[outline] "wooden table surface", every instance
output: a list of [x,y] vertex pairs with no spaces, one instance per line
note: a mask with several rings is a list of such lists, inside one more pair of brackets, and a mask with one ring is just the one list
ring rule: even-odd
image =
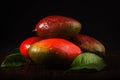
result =
[[[13,80],[11,79],[20,80],[31,80],[35,79],[40,80],[38,79],[43,80],[87,80],[85,79],[90,80],[104,80],[102,79],[109,80],[107,79],[111,80],[120,79],[120,52],[114,52],[110,53],[107,53],[105,57],[105,60],[107,64],[107,67],[103,70],[98,72],[98,71],[91,70],[87,70],[73,71],[69,71],[65,73],[64,74],[64,70],[51,70],[43,69],[38,66],[34,65],[25,66],[16,68],[0,68],[0,80],[7,80],[5,79]],[[2,62],[3,58],[4,60],[5,55],[1,54],[0,55],[0,62]]]

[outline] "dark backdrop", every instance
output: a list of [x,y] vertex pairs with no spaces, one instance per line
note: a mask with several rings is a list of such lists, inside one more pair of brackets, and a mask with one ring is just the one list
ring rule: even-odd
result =
[[87,1],[89,2],[74,1],[76,0],[68,1],[51,1],[53,0],[45,1],[40,1],[42,0],[37,1],[33,1],[29,0],[29,1],[24,0],[24,1],[21,0],[17,1],[17,0],[13,2],[9,1],[5,1],[0,3],[1,4],[0,15],[1,22],[0,29],[0,52],[7,52],[12,49],[18,47],[19,47],[20,44],[24,39],[33,35],[36,35],[31,31],[34,29],[37,22],[44,17],[50,15],[55,15],[53,14],[68,16],[72,17],[78,20],[82,23],[83,27],[82,28],[81,33],[87,34],[99,40],[106,46],[106,50],[109,52],[110,51],[119,51],[119,46],[120,42],[119,35],[120,31],[119,30],[119,3],[117,2],[98,2],[100,1],[93,2]]

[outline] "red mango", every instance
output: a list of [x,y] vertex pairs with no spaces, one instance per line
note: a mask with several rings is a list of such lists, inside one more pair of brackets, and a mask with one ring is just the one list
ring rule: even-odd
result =
[[60,68],[64,68],[68,65],[70,65],[73,60],[79,55],[80,55],[81,51],[81,49],[77,46],[71,42],[67,40],[59,38],[48,38],[50,39],[45,39],[35,43],[29,48],[29,55],[32,60],[36,63],[44,65],[48,65],[46,66],[49,67],[47,66],[57,68],[59,67]]
[[72,37],[80,32],[81,28],[81,23],[77,20],[70,17],[63,16],[57,15],[50,15],[52,16],[47,16],[42,19],[39,21],[38,22],[36,25],[35,29],[32,31],[35,31],[36,32],[38,36],[45,38],[53,38],[54,37],[63,38],[67,39]]

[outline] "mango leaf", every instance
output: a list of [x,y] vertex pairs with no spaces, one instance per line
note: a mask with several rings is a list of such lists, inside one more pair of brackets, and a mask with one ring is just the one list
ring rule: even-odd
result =
[[98,71],[102,70],[105,66],[106,67],[105,61],[100,57],[97,55],[93,53],[87,52],[85,52],[76,57],[71,66],[70,70],[75,70],[88,69],[94,69]]
[[20,53],[20,52],[19,48],[14,48],[16,49],[12,49],[9,53],[8,51],[8,54],[16,53]]
[[1,67],[18,67],[22,66],[26,64],[26,60],[25,59],[19,52],[19,48],[17,48],[9,52],[9,55],[7,55],[1,64]]

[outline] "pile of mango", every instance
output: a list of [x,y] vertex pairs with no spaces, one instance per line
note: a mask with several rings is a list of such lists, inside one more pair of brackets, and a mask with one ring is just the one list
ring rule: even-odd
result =
[[81,34],[80,31],[82,30],[82,26],[81,22],[73,18],[65,16],[57,15],[50,15],[52,16],[47,16],[40,20],[38,22],[35,27],[33,31],[36,35],[34,36],[32,36],[24,40],[20,45],[20,51],[21,55],[25,57],[28,60],[30,60],[36,64],[38,64],[53,68],[59,67],[60,68],[70,67],[70,66],[75,58],[80,55],[83,54],[85,53],[83,52],[90,52],[96,54],[100,56],[104,56],[105,54],[105,47],[101,42],[94,38],[90,36],[85,34]]

